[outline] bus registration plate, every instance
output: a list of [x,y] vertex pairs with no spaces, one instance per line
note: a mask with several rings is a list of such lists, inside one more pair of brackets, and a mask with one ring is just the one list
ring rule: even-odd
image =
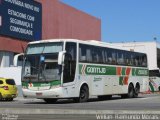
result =
[[36,96],[42,96],[42,93],[36,93]]

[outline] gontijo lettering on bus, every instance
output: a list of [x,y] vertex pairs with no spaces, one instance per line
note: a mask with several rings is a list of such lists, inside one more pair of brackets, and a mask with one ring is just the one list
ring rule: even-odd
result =
[[139,68],[124,67],[108,66],[103,66],[93,65],[79,64],[79,74],[86,75],[112,75],[127,76],[125,75],[130,76],[148,76],[148,71],[147,69]]
[[92,73],[101,74],[105,74],[106,72],[106,68],[98,67],[87,67],[87,73]]

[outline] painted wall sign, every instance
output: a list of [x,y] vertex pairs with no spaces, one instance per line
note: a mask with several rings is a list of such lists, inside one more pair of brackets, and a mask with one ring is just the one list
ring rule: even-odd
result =
[[26,40],[31,41],[40,40],[42,37],[42,5],[39,3],[33,0],[0,0],[0,34],[3,35]]

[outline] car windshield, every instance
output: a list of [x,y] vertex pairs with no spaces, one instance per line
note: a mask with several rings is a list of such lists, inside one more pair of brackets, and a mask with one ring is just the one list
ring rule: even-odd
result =
[[12,79],[7,79],[6,82],[8,85],[15,85],[15,81]]

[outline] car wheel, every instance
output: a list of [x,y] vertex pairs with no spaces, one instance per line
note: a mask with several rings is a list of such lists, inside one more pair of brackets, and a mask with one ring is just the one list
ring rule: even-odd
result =
[[8,101],[13,101],[13,98],[9,98]]

